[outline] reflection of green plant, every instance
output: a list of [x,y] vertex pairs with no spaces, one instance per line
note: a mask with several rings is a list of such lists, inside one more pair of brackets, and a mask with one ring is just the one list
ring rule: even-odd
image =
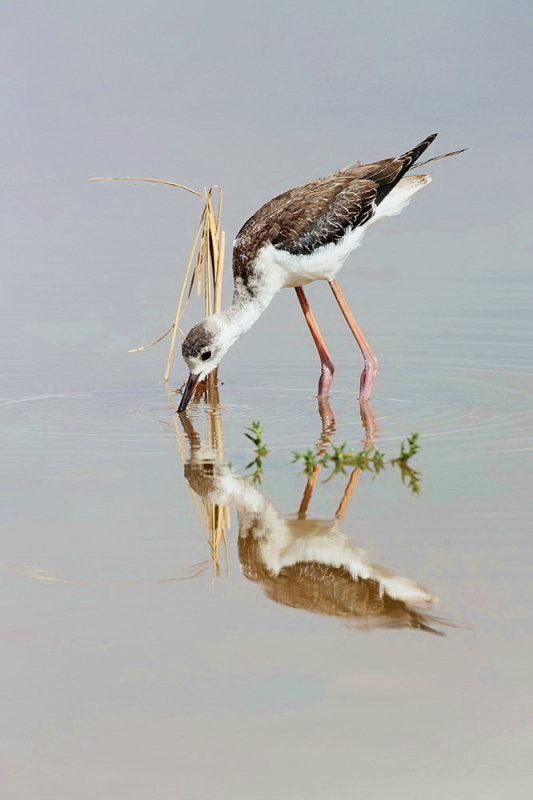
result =
[[401,478],[403,484],[407,485],[413,494],[419,494],[421,474],[412,468],[409,464],[409,459],[417,453],[420,449],[418,442],[419,434],[414,432],[407,440],[408,447],[406,449],[402,441],[401,446],[400,455],[396,458],[391,460],[391,465],[398,466],[400,470]]
[[[410,466],[410,459],[420,451],[419,434],[415,432],[408,436],[406,441],[401,442],[399,455],[395,458],[385,459],[385,454],[379,451],[373,444],[359,451],[349,451],[345,442],[338,446],[329,438],[324,438],[315,450],[309,449],[303,452],[293,452],[292,463],[303,461],[303,472],[310,477],[318,467],[332,468],[326,482],[339,473],[345,474],[347,467],[369,471],[375,476],[388,466],[395,466],[399,467],[402,483],[408,487],[413,494],[419,494],[421,474]],[[245,429],[245,436],[255,445],[254,458],[246,465],[246,469],[254,469],[248,476],[254,484],[260,482],[263,472],[263,460],[269,452],[263,441],[262,427],[260,421],[253,421]]]
[[407,439],[408,448],[404,448],[404,442],[401,443],[400,455],[396,459],[392,459],[390,463],[394,465],[406,462],[420,450],[420,445],[418,444],[419,434],[415,432],[409,437]]
[[303,460],[304,464],[304,473],[310,476],[313,472],[316,466],[320,463],[318,459],[317,455],[313,450],[309,449],[303,453],[293,452],[292,464],[299,460]]
[[401,475],[402,483],[406,484],[413,494],[419,493],[420,474],[409,465],[409,460],[421,449],[418,443],[419,433],[413,433],[407,440],[407,446],[402,441],[399,457],[386,461],[383,453],[378,450],[374,445],[360,451],[352,451],[346,450],[346,443],[336,445],[328,438],[327,443],[327,449],[316,452],[310,449],[303,453],[293,452],[292,462],[303,461],[305,474],[311,475],[317,466],[331,467],[331,473],[326,480],[330,480],[335,474],[345,473],[345,467],[349,467],[369,471],[377,475],[389,465],[399,467]]
[[250,476],[254,484],[260,481],[263,474],[263,459],[269,452],[263,442],[262,435],[262,428],[259,421],[252,421],[249,427],[244,428],[250,433],[245,432],[245,436],[255,445],[255,457],[250,463],[246,465],[246,470],[254,467],[254,471]]
[[396,465],[399,467],[401,476],[402,483],[408,487],[413,494],[420,494],[420,487],[421,473],[415,470],[405,462],[400,462]]

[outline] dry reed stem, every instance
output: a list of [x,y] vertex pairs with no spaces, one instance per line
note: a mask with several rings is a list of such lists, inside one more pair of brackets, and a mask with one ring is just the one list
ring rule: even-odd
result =
[[168,355],[166,368],[164,376],[164,380],[167,384],[172,362],[175,346],[176,337],[182,312],[182,305],[188,278],[200,234],[202,230],[203,220],[203,215],[198,227],[194,241],[189,256],[183,280],[180,288],[177,307],[174,322],[172,326],[173,331]]
[[169,181],[147,178],[125,177],[95,177],[88,180],[92,182],[99,181],[128,181],[149,182],[167,185],[183,189],[203,199],[204,195],[184,185]]
[[225,242],[225,231],[220,231],[220,246],[219,255],[216,278],[215,281],[215,313],[219,312],[221,308],[222,279],[224,264]]
[[137,348],[131,349],[126,352],[133,353],[142,351],[150,348],[161,341],[174,329],[175,325],[173,323],[168,330],[154,341],[148,344]]
[[[122,177],[97,177],[88,180],[95,181],[124,181],[149,182],[166,185],[182,189],[202,199],[204,204],[200,220],[179,289],[177,306],[174,321],[167,331],[152,342],[127,351],[131,353],[148,349],[172,333],[163,381],[168,382],[174,355],[177,332],[182,333],[179,323],[187,307],[194,285],[198,296],[204,293],[204,315],[208,316],[221,310],[221,298],[224,258],[225,235],[221,228],[222,202],[222,188],[216,185],[201,193],[182,184],[170,181],[148,178]],[[217,369],[209,377],[202,388],[207,394],[208,402],[213,403],[218,402],[215,393],[217,378]],[[216,213],[213,207],[215,191],[218,195]]]
[[[174,324],[174,329],[168,356],[164,380],[168,381],[174,354],[176,333],[179,328],[179,322],[184,312],[195,284],[197,295],[201,294],[203,281],[204,299],[204,313],[206,317],[221,310],[221,295],[223,271],[225,235],[221,229],[222,188],[215,186],[204,192],[204,205],[198,230],[190,254],[184,277],[180,289]],[[208,397],[209,402],[216,402],[214,397],[209,396],[213,392],[217,377],[216,371],[209,376],[207,383]],[[218,191],[218,213],[215,219],[212,206],[214,191]],[[195,254],[196,258],[195,266],[191,276],[187,298],[184,303],[185,292]]]

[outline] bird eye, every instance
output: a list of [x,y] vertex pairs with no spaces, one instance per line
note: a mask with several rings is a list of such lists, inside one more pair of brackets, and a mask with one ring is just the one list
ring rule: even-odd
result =
[[204,362],[205,361],[211,358],[211,351],[205,351],[205,352],[201,354],[201,358]]

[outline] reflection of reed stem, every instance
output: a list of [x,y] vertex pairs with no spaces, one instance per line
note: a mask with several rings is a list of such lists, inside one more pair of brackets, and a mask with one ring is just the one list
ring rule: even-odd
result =
[[[172,420],[177,447],[182,463],[185,463],[186,457],[184,450],[183,444],[177,422],[177,418],[174,416]],[[205,522],[197,496],[188,483],[188,487],[199,517],[200,525],[204,528]],[[167,385],[167,394],[169,405],[172,405],[172,395]]]
[[[221,571],[220,567],[221,547],[223,547],[227,575],[229,572],[229,554],[227,540],[227,532],[231,524],[230,506],[222,506],[208,502],[204,497],[200,503],[192,487],[188,484],[200,521],[210,548],[214,576],[219,576]],[[207,418],[207,445],[218,453],[216,461],[222,463],[224,455],[222,423],[216,403],[210,409]],[[191,448],[191,455],[200,447],[200,440],[186,416],[182,415],[181,421],[184,426]],[[181,461],[185,464],[187,459],[182,434],[178,426],[178,418],[174,414],[173,421],[176,442]],[[172,406],[172,394],[167,386],[167,398]],[[214,389],[218,397],[218,390],[215,385]]]
[[[220,574],[220,545],[223,544],[225,553],[226,567],[229,572],[229,558],[227,542],[227,530],[230,526],[230,511],[229,506],[210,505],[210,518],[212,522],[210,529],[210,539],[213,562],[214,574]],[[223,463],[224,457],[223,438],[221,416],[215,404],[208,416],[208,438],[209,446],[216,450],[219,462]],[[218,389],[215,384],[213,391],[218,402]]]

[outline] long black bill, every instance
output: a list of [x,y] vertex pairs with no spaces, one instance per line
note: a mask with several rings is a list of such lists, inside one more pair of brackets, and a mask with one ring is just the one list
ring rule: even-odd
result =
[[183,392],[182,398],[178,409],[177,413],[181,413],[185,411],[190,400],[194,394],[197,385],[200,379],[199,375],[190,374]]

